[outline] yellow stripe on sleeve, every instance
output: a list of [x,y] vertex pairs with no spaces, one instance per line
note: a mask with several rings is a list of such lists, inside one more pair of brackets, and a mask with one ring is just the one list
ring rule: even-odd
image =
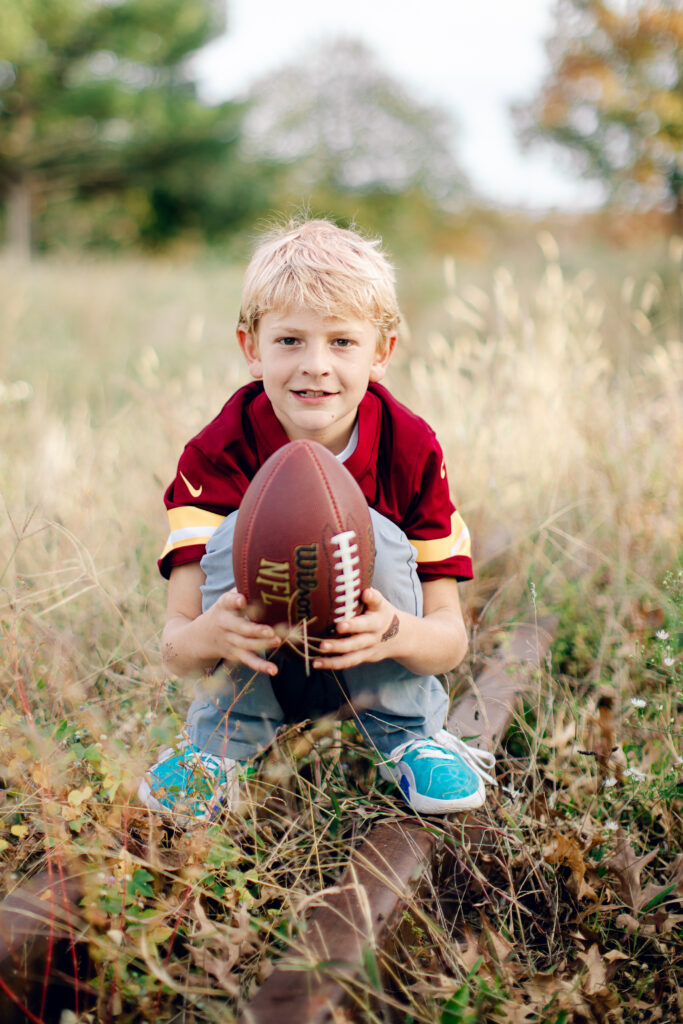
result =
[[451,532],[447,537],[422,540],[408,538],[417,551],[417,563],[430,562],[439,562],[453,556],[471,556],[471,541],[469,531],[458,511],[454,511],[451,521]]
[[194,506],[182,506],[174,508],[168,510],[169,525],[172,532],[175,530],[202,526],[209,527],[218,527],[225,517],[219,514],[213,513]]
[[193,506],[182,506],[168,510],[170,530],[161,558],[165,558],[170,552],[187,546],[200,545],[205,545],[225,517]]

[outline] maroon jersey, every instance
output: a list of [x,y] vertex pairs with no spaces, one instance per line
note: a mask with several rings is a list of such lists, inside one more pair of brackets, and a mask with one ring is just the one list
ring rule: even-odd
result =
[[[378,384],[370,384],[358,410],[358,444],[344,464],[358,482],[369,505],[401,528],[416,549],[418,573],[423,581],[447,576],[462,580],[473,577],[469,533],[450,497],[443,453],[432,429]],[[289,440],[260,382],[252,382],[237,390],[218,415],[183,449],[176,477],[164,495],[171,530],[159,563],[160,572],[168,579],[172,567],[201,560],[207,541],[226,515],[237,509],[253,476],[266,459]]]

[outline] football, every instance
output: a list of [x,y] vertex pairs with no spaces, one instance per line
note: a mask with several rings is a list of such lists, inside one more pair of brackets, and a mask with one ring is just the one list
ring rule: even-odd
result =
[[362,611],[361,592],[371,584],[375,557],[373,533],[368,506],[357,482],[331,452],[318,442],[298,439],[283,446],[266,461],[253,478],[243,498],[236,521],[233,548],[233,566],[237,590],[246,595],[252,618],[270,625],[306,623],[307,636],[323,636],[333,633],[337,623]]

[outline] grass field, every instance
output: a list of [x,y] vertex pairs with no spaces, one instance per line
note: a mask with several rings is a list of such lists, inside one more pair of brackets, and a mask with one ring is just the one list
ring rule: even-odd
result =
[[[502,840],[458,893],[469,931],[454,931],[436,893],[414,901],[385,972],[369,976],[346,1020],[466,1024],[470,1022],[675,1021],[683,1018],[682,636],[683,320],[682,240],[674,239],[638,271],[617,254],[608,261],[564,260],[551,236],[542,233],[534,261],[467,268],[447,260],[432,283],[428,317],[409,325],[387,383],[435,427],[446,451],[454,494],[474,537],[476,579],[461,588],[471,636],[469,657],[447,683],[461,692],[514,622],[550,611],[560,614],[551,659],[538,667],[536,685],[507,737],[487,810]],[[150,827],[134,800],[137,778],[159,746],[175,737],[191,695],[191,682],[165,678],[158,651],[166,591],[154,564],[167,530],[161,498],[183,445],[246,377],[233,336],[241,269],[132,262],[115,263],[39,262],[29,267],[4,265],[0,277],[0,603],[0,837],[2,894],[46,865],[81,857],[100,868],[90,902],[91,949],[98,966],[98,1020],[227,1021],[295,938],[308,897],[337,879],[350,845],[378,820],[405,814],[350,726],[335,727],[299,760],[285,752],[263,770],[263,784],[274,789],[257,813],[185,834],[154,833],[148,862],[135,861],[124,849],[123,836]],[[471,936],[483,923],[488,940],[474,956]]]

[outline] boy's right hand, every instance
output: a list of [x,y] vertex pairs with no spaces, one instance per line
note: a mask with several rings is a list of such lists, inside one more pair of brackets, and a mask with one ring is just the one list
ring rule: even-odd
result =
[[234,661],[240,662],[255,670],[273,676],[278,673],[277,666],[271,661],[259,656],[259,652],[278,649],[282,641],[271,627],[251,620],[246,617],[247,602],[244,595],[234,589],[220,596],[211,608],[200,617],[206,620],[205,625],[210,636],[215,637],[220,660]]
[[197,562],[173,568],[169,583],[166,621],[162,638],[162,654],[164,662],[173,673],[181,676],[203,671],[211,674],[222,660],[241,663],[257,671],[272,675],[277,674],[277,665],[260,655],[278,648],[282,642],[271,627],[249,620],[246,616],[246,598],[235,589],[224,594],[203,614],[201,587],[206,577]]

